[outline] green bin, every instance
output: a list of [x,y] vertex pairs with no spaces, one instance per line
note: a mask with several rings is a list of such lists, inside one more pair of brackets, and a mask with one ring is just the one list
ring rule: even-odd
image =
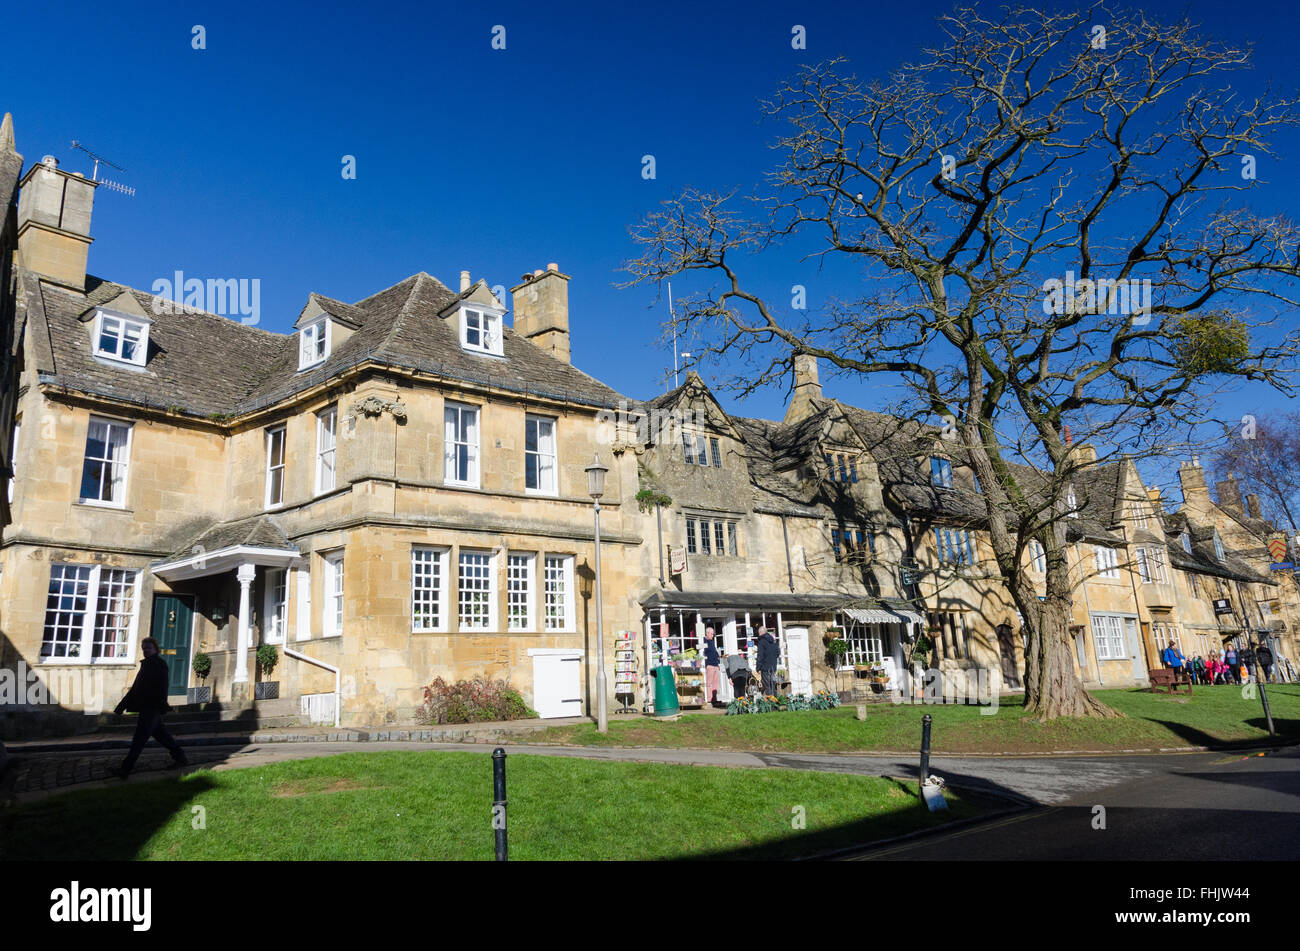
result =
[[674,675],[671,666],[664,665],[652,669],[651,674],[655,681],[654,696],[654,716],[661,717],[677,715],[680,711]]

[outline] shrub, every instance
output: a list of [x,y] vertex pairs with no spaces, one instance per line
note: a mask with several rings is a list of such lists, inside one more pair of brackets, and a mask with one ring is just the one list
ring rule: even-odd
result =
[[417,721],[427,724],[466,723],[535,718],[539,715],[527,706],[522,697],[506,680],[491,680],[481,677],[448,684],[440,676],[424,689],[424,701],[416,713]]
[[275,667],[278,663],[279,653],[275,644],[263,643],[257,648],[256,655],[257,662],[267,677],[270,677]]
[[212,667],[212,661],[210,655],[202,651],[194,655],[192,666],[195,674],[200,680],[205,679],[210,672]]
[[731,715],[808,710],[825,710],[837,707],[840,703],[838,694],[828,691],[820,691],[809,697],[804,695],[772,697],[758,697],[754,698],[744,697],[733,700],[728,706],[726,714]]

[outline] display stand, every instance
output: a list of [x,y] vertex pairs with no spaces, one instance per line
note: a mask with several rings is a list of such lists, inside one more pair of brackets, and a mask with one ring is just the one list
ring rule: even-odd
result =
[[677,685],[679,704],[680,708],[702,708],[705,704],[705,673],[703,668],[689,664],[678,663],[674,665],[674,673]]
[[636,633],[631,631],[620,631],[615,640],[615,695],[621,705],[616,712],[622,714],[637,712],[634,708],[637,679]]

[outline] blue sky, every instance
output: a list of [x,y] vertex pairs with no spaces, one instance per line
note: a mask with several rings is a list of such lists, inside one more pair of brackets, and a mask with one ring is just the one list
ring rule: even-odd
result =
[[[343,9],[273,4],[19,4],[7,11],[0,74],[0,110],[13,112],[19,149],[29,163],[54,153],[66,169],[90,172],[89,161],[68,146],[76,138],[127,169],[100,171],[138,189],[131,199],[101,188],[96,198],[90,272],[144,289],[179,269],[189,277],[260,278],[262,326],[286,332],[311,291],[354,301],[422,269],[453,285],[461,269],[510,288],[522,273],[555,261],[568,274],[574,363],[636,398],[658,393],[672,354],[656,342],[666,309],[652,288],[618,289],[621,263],[635,252],[627,227],[683,187],[751,187],[776,160],[767,148],[777,129],[759,123],[758,102],[800,66],[845,54],[860,74],[882,74],[938,38],[933,18],[951,5],[919,0],[904,4],[628,4],[349,4]],[[1211,34],[1256,44],[1256,77],[1293,91],[1298,31],[1291,2],[1262,0],[1248,4],[1146,3],[1173,16],[1186,8]],[[1293,212],[1300,204],[1294,169],[1300,135],[1277,140],[1285,161],[1260,172],[1270,183],[1259,199]],[[777,285],[805,284],[813,308],[829,296],[854,290],[793,261]],[[774,389],[729,409],[751,416],[781,417],[786,395]],[[1227,412],[1263,412],[1281,405],[1279,398],[1246,390],[1228,399]],[[838,379],[826,391],[863,405],[879,405],[879,392]],[[808,50],[791,49],[792,24],[807,27]],[[642,155],[655,155],[657,179],[641,178]],[[356,156],[356,180],[340,176],[343,155]],[[491,49],[492,27],[506,27],[506,50]],[[206,50],[190,47],[195,23],[206,29]]]

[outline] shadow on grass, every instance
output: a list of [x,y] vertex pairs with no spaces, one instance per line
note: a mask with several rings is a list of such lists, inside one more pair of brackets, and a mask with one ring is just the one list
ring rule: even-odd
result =
[[69,792],[0,812],[0,861],[119,861],[136,859],[147,843],[165,825],[183,821],[189,828],[198,816],[186,805],[218,785],[209,773]]
[[1264,718],[1261,716],[1245,721],[1246,725],[1256,728],[1265,734],[1259,737],[1233,740],[1225,740],[1190,725],[1147,717],[1143,719],[1159,724],[1191,745],[1206,747],[1213,750],[1229,750],[1252,747],[1271,740],[1282,742],[1289,738],[1293,739],[1300,734],[1300,721],[1273,719],[1278,736],[1271,738],[1267,735]]

